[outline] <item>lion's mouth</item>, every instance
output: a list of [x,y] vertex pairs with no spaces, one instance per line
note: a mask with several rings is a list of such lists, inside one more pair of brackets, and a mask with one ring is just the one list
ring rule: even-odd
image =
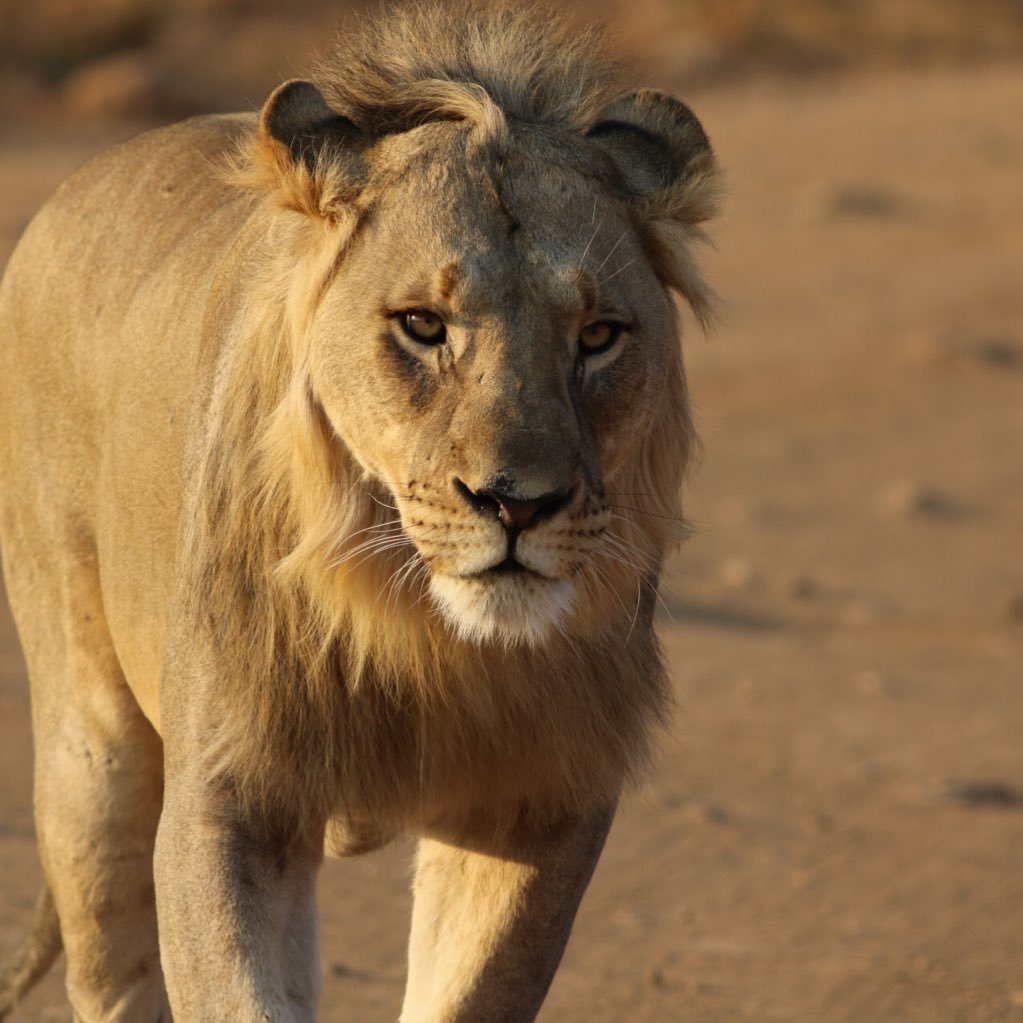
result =
[[519,574],[524,573],[532,575],[538,575],[538,573],[533,572],[512,556],[508,556],[503,561],[496,565],[479,573],[479,577],[486,577],[496,575],[500,575]]
[[503,577],[520,577],[524,580],[536,580],[546,582],[555,582],[559,580],[527,566],[520,561],[513,555],[508,555],[504,560],[492,566],[477,572],[462,576],[462,578],[484,581],[492,580]]

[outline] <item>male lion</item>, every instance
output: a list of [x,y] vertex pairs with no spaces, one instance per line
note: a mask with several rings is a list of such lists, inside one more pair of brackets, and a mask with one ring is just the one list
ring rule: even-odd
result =
[[659,567],[680,523],[678,493],[692,439],[673,289],[704,317],[709,299],[689,252],[715,205],[716,169],[707,138],[688,108],[658,92],[615,93],[595,40],[508,7],[459,16],[420,7],[353,31],[316,80],[284,83],[256,116],[207,116],[141,136],[94,160],[67,182],[28,227],[0,291],[2,534],[6,578],[33,682],[38,840],[48,889],[0,999],[0,1016],[64,946],[74,1018],[81,1021],[311,1021],[319,996],[314,881],[324,846],[356,853],[408,831],[420,837],[403,1023],[533,1020],[548,988],[625,781],[636,772],[669,698],[651,620]]

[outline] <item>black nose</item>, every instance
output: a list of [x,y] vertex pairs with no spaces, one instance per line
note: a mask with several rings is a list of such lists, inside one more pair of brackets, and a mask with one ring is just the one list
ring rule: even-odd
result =
[[552,516],[569,502],[571,487],[549,492],[534,498],[513,497],[507,490],[491,486],[475,492],[460,480],[455,479],[455,488],[465,501],[478,512],[495,516],[509,532],[521,532]]

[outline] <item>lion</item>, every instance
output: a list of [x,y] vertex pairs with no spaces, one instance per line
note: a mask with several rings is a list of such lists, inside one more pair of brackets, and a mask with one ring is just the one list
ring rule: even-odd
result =
[[718,170],[706,135],[689,108],[659,91],[623,91],[597,37],[517,6],[452,13],[424,5],[360,24],[312,77],[280,85],[257,115],[202,116],[139,136],[94,159],[63,185],[25,231],[0,289],[0,458],[4,571],[32,682],[38,843],[46,882],[31,932],[0,988],[0,1016],[65,948],[68,994],[77,1021],[312,1021],[319,989],[314,881],[324,852],[366,852],[405,832],[419,839],[402,1023],[521,1023],[539,1012],[624,787],[642,771],[671,699],[652,624],[659,568],[681,531],[680,487],[695,442],[682,358],[678,295],[705,321],[712,301],[692,252],[717,204]]

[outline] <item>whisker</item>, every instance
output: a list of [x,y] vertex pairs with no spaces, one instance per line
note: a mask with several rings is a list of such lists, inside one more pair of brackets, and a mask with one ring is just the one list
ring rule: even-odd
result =
[[668,606],[660,593],[658,588],[649,578],[647,572],[632,564],[617,557],[611,552],[604,551],[605,556],[610,560],[630,569],[634,572],[640,591],[645,586],[650,592],[663,611],[674,621],[674,618]]
[[414,551],[414,546],[408,538],[402,538],[388,541],[379,545],[368,548],[359,559],[349,564],[353,555],[342,557],[335,562],[332,567],[338,568],[344,565],[349,571],[353,571],[360,567],[375,556],[399,549],[406,545]]
[[603,535],[606,542],[611,544],[623,554],[627,554],[636,558],[635,566],[638,570],[644,564],[649,565],[652,555],[634,543],[615,533],[608,531]]
[[400,510],[397,506],[386,503],[380,500],[374,495],[370,494],[370,499],[375,503],[381,507],[398,513]]
[[613,550],[605,549],[602,553],[607,560],[612,563],[628,570],[629,574],[642,577],[645,573],[641,566],[637,565],[623,554]]
[[400,522],[389,522],[387,523],[377,523],[360,529],[348,534],[341,538],[341,542],[347,542],[365,533],[376,532],[379,536],[384,536],[403,531]]
[[[649,555],[622,538],[608,531],[602,537],[612,549],[606,546],[602,551],[603,555],[612,561],[632,571],[637,576],[640,586],[646,586],[665,612],[671,617],[671,612],[661,595],[657,586],[650,578]],[[643,561],[636,561],[632,558],[637,557]]]
[[638,619],[642,597],[642,583],[639,579],[637,582],[637,591],[636,604],[634,609],[632,618],[625,642],[627,646],[630,639]]
[[[373,555],[408,544],[414,548],[414,541],[404,530],[400,523],[389,523],[374,527],[367,527],[352,534],[353,537],[373,529],[380,529],[379,533],[350,548],[346,548],[331,562],[330,567],[336,568],[364,554]],[[439,523],[420,530],[419,535],[424,539],[430,539],[433,533],[446,531],[447,525]],[[445,546],[445,541],[433,539],[433,543],[439,546]],[[454,545],[457,541],[451,541],[447,545]],[[362,565],[364,558],[357,563]]]
[[635,258],[629,260],[615,271],[600,282],[600,286],[602,286],[636,262]]
[[[603,218],[595,227],[579,259],[579,268],[582,269],[589,251],[600,229],[603,225]],[[591,225],[595,218],[597,197],[594,197],[594,201],[593,212],[591,216]]]
[[596,268],[595,273],[599,274],[616,250],[621,242],[624,240],[628,232],[626,229],[621,234],[603,260],[600,265]]
[[[627,511],[639,515],[644,515],[650,517],[655,517],[675,522],[681,525],[686,525],[686,521],[684,517],[649,511],[629,506],[617,504],[609,504],[610,508],[622,511]],[[624,521],[629,521],[621,516],[618,517]]]
[[392,601],[396,601],[403,588],[407,588],[408,576],[417,569],[420,556],[417,551],[414,556],[394,570],[391,574],[386,586],[387,598],[385,605],[385,614],[389,611]]
[[605,593],[617,602],[623,614],[628,614],[627,609],[618,591],[612,584],[606,569],[594,562],[588,562],[586,568],[593,574],[587,579],[597,587],[597,591]]
[[400,531],[371,538],[362,542],[354,547],[341,552],[334,562],[335,566],[357,557],[366,552],[383,551],[410,541],[406,535]]

